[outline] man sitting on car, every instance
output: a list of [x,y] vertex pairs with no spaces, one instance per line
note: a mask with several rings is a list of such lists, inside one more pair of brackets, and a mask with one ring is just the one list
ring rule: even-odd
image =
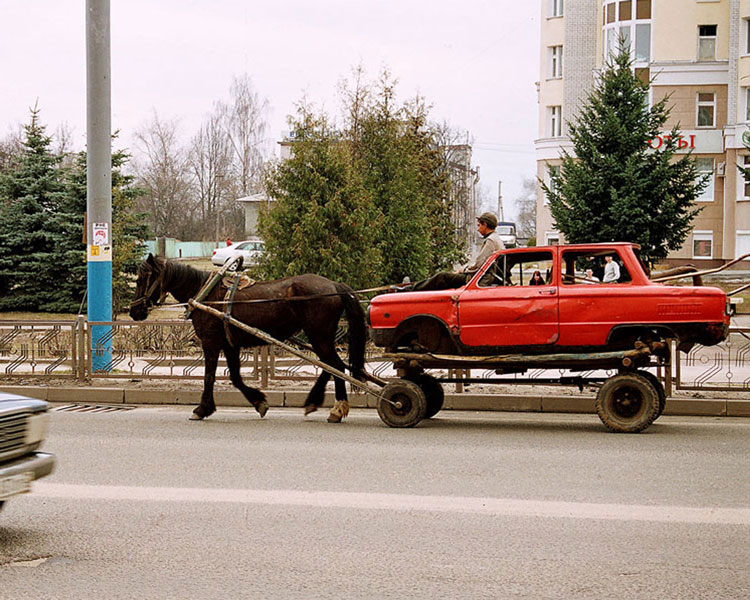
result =
[[429,278],[416,283],[412,286],[404,289],[418,291],[436,290],[457,288],[466,284],[484,264],[490,256],[500,249],[504,249],[504,245],[496,232],[497,218],[493,213],[485,212],[477,218],[477,230],[484,239],[481,249],[473,261],[456,272],[446,271],[440,272]]

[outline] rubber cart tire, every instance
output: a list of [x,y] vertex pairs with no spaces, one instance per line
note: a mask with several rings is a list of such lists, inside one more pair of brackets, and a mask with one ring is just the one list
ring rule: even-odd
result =
[[422,390],[426,399],[426,409],[424,417],[426,419],[433,417],[441,410],[444,404],[444,400],[445,396],[442,384],[434,377],[425,373],[421,373],[414,377],[408,377],[408,380],[417,384]]
[[597,393],[596,402],[596,410],[602,422],[609,431],[621,433],[636,433],[644,430],[658,417],[659,405],[659,397],[657,391],[649,380],[640,375],[633,373],[616,375],[606,380]]
[[656,390],[659,397],[659,408],[657,418],[662,414],[666,405],[666,392],[663,385],[656,375],[648,371],[640,370],[636,372],[648,380]]
[[378,401],[378,413],[382,421],[390,427],[399,428],[406,428],[415,426],[424,418],[427,406],[425,395],[421,388],[416,384],[404,379],[386,384]]

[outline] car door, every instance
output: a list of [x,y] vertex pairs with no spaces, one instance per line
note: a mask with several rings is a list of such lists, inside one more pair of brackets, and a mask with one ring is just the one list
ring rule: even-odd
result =
[[[458,298],[459,341],[468,346],[528,346],[555,345],[559,336],[557,269],[555,267],[555,253],[553,249],[534,249],[533,251],[509,252],[500,254],[489,266],[477,275]],[[530,285],[533,271],[540,271],[543,276],[543,285]]]

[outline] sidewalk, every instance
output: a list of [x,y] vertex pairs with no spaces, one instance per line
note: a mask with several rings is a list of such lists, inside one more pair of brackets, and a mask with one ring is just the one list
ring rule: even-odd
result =
[[[11,392],[56,403],[110,405],[197,405],[200,401],[200,391],[193,389],[128,388],[116,386],[100,387],[65,385],[46,386],[40,385],[0,385],[0,392]],[[459,394],[446,392],[443,410],[529,412],[595,414],[595,397],[593,393],[572,395],[543,393],[539,388],[529,387],[527,393],[497,394],[466,392]],[[750,398],[742,398],[738,393],[732,398],[701,398],[678,394],[668,399],[663,415],[675,416],[750,417]],[[264,389],[270,407],[302,407],[307,394],[308,389]],[[217,390],[214,395],[217,407],[248,407],[249,405],[239,391]],[[376,399],[371,395],[349,393],[350,405],[354,408],[376,408]],[[333,395],[329,391],[326,396],[326,407],[333,404]]]

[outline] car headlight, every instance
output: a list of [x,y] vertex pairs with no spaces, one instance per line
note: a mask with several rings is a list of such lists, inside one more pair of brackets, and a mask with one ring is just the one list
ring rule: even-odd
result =
[[33,414],[29,418],[25,438],[25,443],[29,445],[37,444],[44,440],[46,433],[49,420],[49,414],[46,412]]

